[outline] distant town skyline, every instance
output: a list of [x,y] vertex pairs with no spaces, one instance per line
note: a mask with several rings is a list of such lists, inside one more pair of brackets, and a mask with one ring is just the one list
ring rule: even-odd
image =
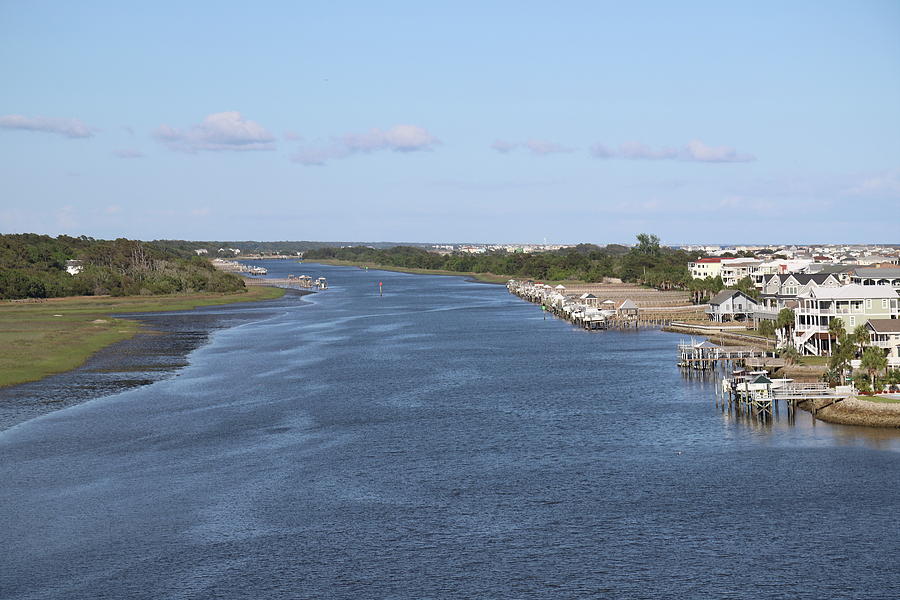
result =
[[900,213],[900,4],[891,1],[722,4],[575,2],[563,6],[532,2],[425,4],[412,2],[304,4],[272,2],[255,7],[225,3],[8,2],[0,3],[0,67],[5,89],[0,98],[0,233],[34,232],[112,238],[219,240],[391,240],[424,243],[632,243],[637,232],[657,233],[664,244],[899,243]]

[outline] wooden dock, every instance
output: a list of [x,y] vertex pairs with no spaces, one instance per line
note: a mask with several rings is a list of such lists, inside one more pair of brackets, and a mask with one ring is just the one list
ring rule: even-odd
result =
[[751,347],[729,346],[719,346],[708,341],[696,342],[691,341],[678,344],[678,365],[685,368],[702,369],[713,369],[717,366],[727,363],[734,365],[745,365],[750,359],[765,359],[771,356],[771,352]]
[[544,313],[567,321],[588,331],[618,329],[659,328],[670,324],[674,321],[687,318],[696,318],[706,306],[687,305],[684,292],[662,292],[637,286],[616,284],[589,284],[552,287],[538,282],[510,280],[507,285],[509,292],[525,300],[541,306]]
[[720,398],[723,409],[727,406],[739,413],[745,413],[761,421],[765,421],[771,418],[777,410],[779,401],[785,402],[789,420],[794,418],[799,404],[806,401],[823,400],[827,401],[824,405],[812,408],[811,413],[814,421],[818,410],[829,407],[859,393],[851,386],[832,388],[825,383],[800,383],[782,379],[771,380],[764,372],[744,372],[736,372],[734,377],[722,379],[721,396],[717,387],[716,402],[718,407]]
[[246,286],[261,286],[276,287],[288,289],[296,289],[309,290],[316,287],[311,281],[301,280],[298,278],[245,278],[243,279]]

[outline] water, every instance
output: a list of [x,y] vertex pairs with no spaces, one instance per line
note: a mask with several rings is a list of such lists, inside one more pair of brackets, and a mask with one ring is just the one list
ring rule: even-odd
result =
[[678,335],[652,331],[582,332],[493,286],[446,278],[274,262],[266,263],[270,276],[305,273],[326,276],[332,288],[215,332],[175,377],[45,415],[0,433],[0,598],[570,598],[590,596],[618,598],[892,598],[900,596],[897,525],[900,440],[897,433],[814,424],[803,412],[791,426],[783,418],[766,427],[716,410],[709,383],[683,379],[674,363]]

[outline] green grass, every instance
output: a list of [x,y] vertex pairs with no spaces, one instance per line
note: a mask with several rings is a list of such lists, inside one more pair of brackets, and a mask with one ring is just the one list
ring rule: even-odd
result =
[[231,294],[200,294],[161,296],[56,298],[34,303],[0,302],[0,348],[5,349],[0,355],[0,387],[38,380],[52,374],[67,371],[82,364],[95,352],[113,343],[132,337],[139,330],[139,323],[133,320],[110,318],[112,314],[185,310],[205,306],[272,299],[284,295],[283,288],[250,287],[246,292]]
[[890,398],[878,396],[857,396],[857,399],[873,402],[880,403],[900,403],[900,399],[896,398]]
[[748,335],[772,341],[776,340],[775,339],[775,335],[764,335],[760,333],[758,329],[749,329],[745,332],[741,332],[745,335]]
[[830,357],[824,356],[804,356],[799,359],[798,364],[810,366],[827,366],[830,359]]
[[489,273],[462,272],[443,270],[437,270],[417,268],[408,268],[380,265],[369,262],[357,262],[332,259],[312,259],[308,262],[338,266],[353,266],[362,268],[367,267],[370,269],[416,274],[441,275],[450,276],[463,276],[470,277],[479,281],[489,283],[506,283],[511,277]]

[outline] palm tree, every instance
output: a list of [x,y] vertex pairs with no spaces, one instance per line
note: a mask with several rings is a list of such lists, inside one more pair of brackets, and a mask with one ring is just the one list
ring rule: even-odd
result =
[[795,314],[793,310],[786,308],[780,310],[776,318],[775,328],[783,331],[783,337],[785,341],[790,340],[790,333],[793,329],[795,321]]
[[786,364],[792,364],[796,363],[800,356],[796,348],[791,345],[787,344],[777,350],[779,357],[785,359]]
[[842,381],[843,381],[844,372],[848,369],[850,362],[855,357],[855,347],[845,336],[843,340],[837,343],[832,349],[832,353],[829,362],[829,368],[838,372]]
[[840,317],[832,319],[829,323],[829,331],[830,335],[837,339],[839,342],[846,336],[846,332],[843,320]]
[[859,354],[861,355],[870,341],[870,337],[866,325],[857,325],[850,336],[849,336],[853,343],[857,345],[859,349]]
[[862,355],[860,366],[867,371],[870,377],[872,389],[875,390],[875,374],[887,368],[887,360],[882,349],[874,346],[870,346],[865,349]]
[[832,354],[833,355],[837,346],[844,343],[847,336],[843,320],[840,318],[835,318],[830,320],[829,325],[829,335],[836,341],[829,340],[830,349]]

